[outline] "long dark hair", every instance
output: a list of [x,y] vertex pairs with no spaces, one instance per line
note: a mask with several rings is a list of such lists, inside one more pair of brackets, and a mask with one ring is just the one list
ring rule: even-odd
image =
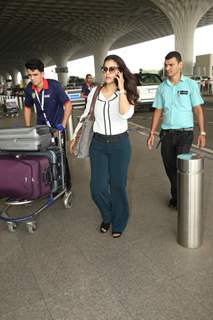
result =
[[127,98],[130,104],[135,104],[139,97],[137,90],[136,78],[135,77],[130,71],[127,67],[124,61],[119,56],[115,55],[108,55],[104,60],[104,65],[106,61],[111,60],[115,61],[117,63],[119,71],[123,73],[124,81],[124,86],[127,93]]

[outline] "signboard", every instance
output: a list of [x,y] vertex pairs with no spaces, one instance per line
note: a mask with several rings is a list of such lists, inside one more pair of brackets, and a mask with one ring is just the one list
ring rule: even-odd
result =
[[81,97],[81,89],[69,89],[64,91],[66,92],[66,93],[69,98],[70,102],[71,101],[74,108],[81,107],[79,108],[85,107],[85,99]]

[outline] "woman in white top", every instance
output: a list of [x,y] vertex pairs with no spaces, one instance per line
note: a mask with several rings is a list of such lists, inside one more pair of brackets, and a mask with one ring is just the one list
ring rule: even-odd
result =
[[[130,158],[131,149],[127,131],[128,127],[127,120],[134,114],[134,106],[138,96],[135,77],[129,70],[122,59],[116,55],[110,55],[105,58],[102,70],[103,72],[104,84],[96,100],[94,111],[95,120],[93,128],[94,134],[90,149],[91,179],[91,194],[94,201],[101,212],[102,220],[100,227],[100,232],[105,233],[112,227],[112,236],[116,238],[120,237],[127,224],[129,212],[126,185],[128,166]],[[88,97],[87,105],[82,117],[85,117],[89,111],[92,98],[96,88],[93,88]],[[74,138],[69,145],[72,153],[75,142]]]

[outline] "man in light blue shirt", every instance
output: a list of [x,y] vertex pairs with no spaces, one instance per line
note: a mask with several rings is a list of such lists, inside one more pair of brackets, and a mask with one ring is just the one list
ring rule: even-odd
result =
[[171,184],[171,198],[169,202],[169,207],[177,208],[177,156],[180,154],[189,152],[193,141],[193,128],[194,124],[193,117],[193,112],[197,119],[199,130],[200,130],[197,143],[199,147],[204,147],[206,134],[204,128],[204,118],[201,106],[204,103],[199,90],[197,83],[193,80],[181,74],[183,64],[180,52],[174,51],[167,54],[165,58],[165,70],[167,74],[167,78],[158,88],[155,99],[153,103],[153,107],[155,110],[152,118],[150,132],[147,142],[148,148],[153,149],[155,133],[162,115],[162,119],[160,136],[161,142],[161,154],[166,172]]

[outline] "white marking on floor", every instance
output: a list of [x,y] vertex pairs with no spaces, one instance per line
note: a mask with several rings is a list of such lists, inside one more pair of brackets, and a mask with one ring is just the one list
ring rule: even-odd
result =
[[[136,124],[130,121],[129,124],[136,129],[138,133],[144,136],[148,136],[149,134],[149,128],[141,126],[142,125]],[[198,148],[198,146],[193,144],[192,143],[192,147],[195,149],[200,151],[201,152],[206,153],[212,155],[213,155],[213,149],[207,148]],[[159,135],[159,133],[156,134]],[[139,129],[141,130],[138,130]],[[144,131],[141,131],[142,130]]]

